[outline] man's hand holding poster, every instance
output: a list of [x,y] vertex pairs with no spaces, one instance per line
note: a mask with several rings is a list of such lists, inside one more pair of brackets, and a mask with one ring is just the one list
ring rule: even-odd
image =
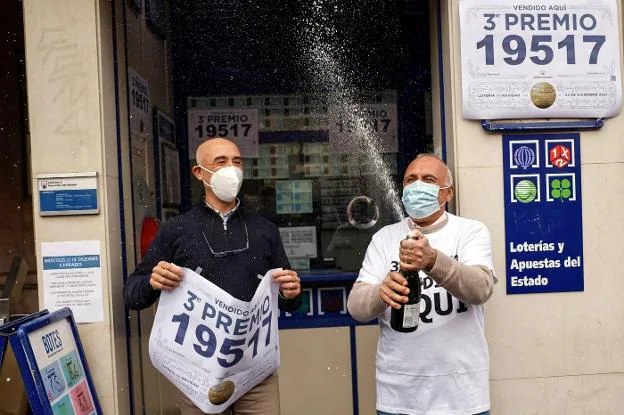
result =
[[240,301],[189,269],[184,269],[184,278],[179,287],[169,292],[162,291],[149,342],[149,352],[153,365],[185,394],[197,406],[206,413],[218,413],[223,411],[244,394],[271,374],[279,367],[278,312],[277,303],[278,285],[273,283],[270,270],[263,278],[251,302]]

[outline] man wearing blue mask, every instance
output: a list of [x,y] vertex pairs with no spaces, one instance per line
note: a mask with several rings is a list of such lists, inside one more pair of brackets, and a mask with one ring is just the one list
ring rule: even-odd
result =
[[[145,256],[125,283],[124,292],[126,305],[130,308],[140,310],[152,305],[163,290],[171,291],[177,288],[183,276],[181,266],[193,270],[234,297],[244,301],[251,301],[260,282],[257,275],[265,275],[270,269],[283,268],[272,273],[273,280],[279,284],[279,308],[286,311],[294,311],[300,306],[300,280],[296,272],[288,269],[290,265],[285,253],[277,226],[259,215],[247,212],[241,206],[237,197],[243,180],[243,159],[236,144],[224,138],[216,138],[205,141],[198,147],[196,155],[197,165],[192,168],[196,179],[204,184],[205,199],[190,211],[171,219],[164,223]],[[221,415],[279,415],[279,392],[277,375],[273,374],[245,394]],[[204,413],[185,397],[181,406],[181,415],[192,415]]]
[[[380,337],[376,355],[377,415],[417,414],[422,415],[469,415],[489,413],[489,358],[484,331],[484,304],[492,294],[495,281],[489,232],[481,222],[453,215],[445,211],[445,206],[454,196],[452,176],[446,164],[434,155],[427,154],[418,156],[408,167],[404,175],[402,202],[409,217],[398,223],[384,227],[373,236],[357,280],[349,296],[348,305],[349,313],[357,320],[366,322],[378,318],[380,327]],[[416,331],[409,333],[395,332],[390,325],[391,308],[398,308],[408,301],[407,282],[399,270],[419,271],[422,287],[422,297],[420,303],[420,323]]]

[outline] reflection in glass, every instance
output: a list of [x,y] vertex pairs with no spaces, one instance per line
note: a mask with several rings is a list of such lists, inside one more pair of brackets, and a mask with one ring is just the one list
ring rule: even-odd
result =
[[[173,10],[173,27],[192,27],[193,31],[173,31],[172,36],[176,105],[186,111],[189,119],[198,120],[197,112],[246,117],[240,122],[203,119],[202,125],[188,125],[189,144],[194,134],[223,135],[236,139],[244,154],[244,180],[240,195],[241,203],[246,210],[262,215],[280,227],[315,227],[317,248],[315,258],[289,258],[314,272],[358,272],[371,236],[383,226],[398,221],[404,214],[399,200],[403,170],[418,153],[432,151],[431,94],[428,16],[427,2],[381,2],[369,0],[317,1],[284,4],[278,0],[251,3],[225,2],[204,1],[205,7],[197,7],[197,2],[183,1]],[[199,203],[203,197],[203,187],[190,174],[187,178],[192,194],[192,204]]]

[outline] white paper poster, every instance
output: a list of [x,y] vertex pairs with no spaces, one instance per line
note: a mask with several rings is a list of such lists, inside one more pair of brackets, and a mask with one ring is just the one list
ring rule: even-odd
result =
[[228,138],[234,141],[238,146],[243,157],[248,158],[258,158],[259,154],[259,144],[258,109],[197,109],[188,111],[189,159],[195,159],[197,147],[207,139],[219,137]]
[[493,1],[489,0],[461,0],[459,4],[461,35],[461,51],[464,117],[470,119],[499,119],[567,117],[612,117],[619,113],[621,105],[621,88],[619,14],[615,0],[572,1],[538,0]]
[[180,174],[178,150],[173,145],[163,144],[161,147],[161,167],[162,204],[175,204],[177,205],[181,203],[180,178]]
[[317,252],[316,227],[312,226],[306,226],[302,227],[280,227],[279,230],[281,238],[287,257],[292,258],[317,258]]
[[[361,104],[355,110],[339,107],[330,107],[329,112],[329,141],[332,153],[349,154],[374,151],[384,153],[398,153],[397,104]],[[371,141],[372,147],[367,146],[367,140]]]
[[130,89],[129,93],[130,107],[130,122],[131,132],[134,138],[142,137],[147,139],[150,135],[151,127],[151,120],[150,113],[151,107],[149,85],[146,79],[140,76],[137,72],[128,67],[128,84]]
[[272,282],[272,271],[267,272],[260,283],[251,302],[240,301],[194,272],[184,268],[184,279],[179,287],[170,292],[162,292],[149,341],[149,351],[152,364],[197,406],[207,413],[220,413],[248,391],[276,371],[279,366],[279,352],[277,295],[278,285]]
[[104,320],[103,311],[103,295],[102,290],[100,241],[72,241],[70,242],[45,242],[41,244],[41,255],[43,264],[44,306],[51,312],[64,307],[71,307],[76,323],[99,322]]

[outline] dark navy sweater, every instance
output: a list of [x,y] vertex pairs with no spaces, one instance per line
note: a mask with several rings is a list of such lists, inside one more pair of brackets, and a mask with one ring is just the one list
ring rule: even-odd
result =
[[[153,304],[160,295],[160,291],[152,288],[149,282],[152,270],[161,260],[196,271],[201,268],[201,275],[233,296],[243,301],[251,301],[260,281],[257,275],[264,275],[269,269],[280,268],[288,269],[290,265],[285,253],[277,226],[259,215],[247,213],[239,206],[225,222],[214,210],[202,203],[186,213],[172,218],[163,224],[145,256],[125,283],[124,292],[126,305],[132,309],[141,310]],[[299,307],[301,300],[300,296],[291,300],[279,299],[279,308],[288,311],[294,311]],[[250,246],[245,249],[247,240]]]

